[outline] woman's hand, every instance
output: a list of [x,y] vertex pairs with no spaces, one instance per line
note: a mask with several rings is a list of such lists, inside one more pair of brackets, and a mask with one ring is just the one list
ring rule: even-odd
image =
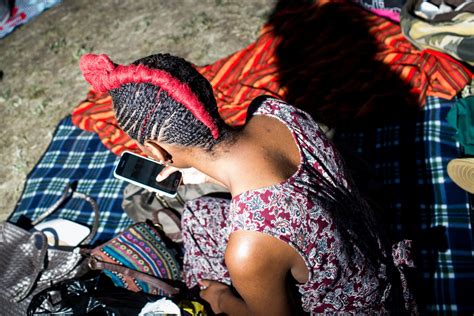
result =
[[201,287],[200,296],[209,303],[214,313],[216,314],[225,313],[222,309],[222,299],[229,295],[234,296],[231,291],[229,286],[225,284],[216,281],[208,280],[200,280],[199,283]]
[[147,141],[144,145],[137,143],[137,145],[147,156],[161,164],[166,167],[160,172],[156,178],[156,182],[161,182],[174,172],[179,171],[182,173],[183,179],[183,184],[199,184],[209,182],[215,183],[223,186],[223,184],[201,172],[194,168],[190,168],[178,169],[171,164],[173,163],[172,158],[165,150],[156,144]]

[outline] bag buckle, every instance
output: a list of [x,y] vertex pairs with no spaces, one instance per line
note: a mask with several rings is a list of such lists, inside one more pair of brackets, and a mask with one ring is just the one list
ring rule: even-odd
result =
[[88,267],[92,270],[97,270],[97,258],[91,256],[88,261]]

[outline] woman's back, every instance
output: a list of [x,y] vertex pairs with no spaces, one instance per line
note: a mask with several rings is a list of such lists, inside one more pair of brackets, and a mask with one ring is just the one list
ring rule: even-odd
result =
[[242,192],[250,190],[269,186],[273,184],[281,182],[289,178],[296,172],[301,161],[299,149],[292,134],[286,125],[281,123],[275,118],[269,116],[259,115],[248,122],[245,127],[239,134],[238,139],[231,147],[231,155],[233,169],[235,170],[233,183],[236,183],[230,190],[233,195],[237,195]]
[[[315,312],[340,311],[383,311],[391,295],[391,278],[388,274],[392,265],[388,266],[378,261],[370,261],[358,247],[352,248],[353,244],[349,245],[342,239],[340,227],[334,217],[334,200],[349,195],[358,198],[355,190],[351,188],[341,160],[336,150],[315,122],[305,112],[299,111],[277,99],[267,98],[259,106],[253,115],[261,115],[277,119],[291,132],[286,134],[292,137],[297,150],[299,162],[297,168],[282,181],[248,190],[234,196],[231,203],[229,218],[228,236],[235,231],[257,231],[270,235],[287,243],[302,257],[309,272],[309,281],[299,285],[304,310]],[[380,253],[389,261],[388,255],[377,247],[370,250],[375,254]],[[283,135],[279,135],[285,145],[289,142]],[[380,240],[374,240],[376,246],[380,246]],[[345,205],[350,208],[356,205]],[[368,238],[374,238],[368,234]]]

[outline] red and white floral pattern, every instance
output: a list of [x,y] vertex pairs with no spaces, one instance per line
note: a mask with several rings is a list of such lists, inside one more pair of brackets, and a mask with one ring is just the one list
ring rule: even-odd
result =
[[265,233],[286,242],[296,250],[304,260],[310,273],[308,283],[298,285],[302,298],[303,310],[310,312],[365,312],[384,311],[384,303],[391,293],[391,284],[386,276],[386,266],[373,267],[358,251],[352,259],[348,260],[328,209],[320,199],[314,185],[317,180],[308,170],[316,170],[335,186],[343,187],[351,191],[338,153],[319,127],[308,114],[274,98],[267,98],[253,115],[267,115],[278,119],[289,128],[300,151],[301,160],[298,170],[284,182],[263,188],[244,192],[234,197],[231,202],[209,198],[201,198],[188,203],[183,219],[183,229],[185,248],[185,279],[188,286],[193,287],[199,279],[206,278],[231,284],[230,278],[224,262],[224,255],[227,242],[231,233],[238,230],[256,231]]

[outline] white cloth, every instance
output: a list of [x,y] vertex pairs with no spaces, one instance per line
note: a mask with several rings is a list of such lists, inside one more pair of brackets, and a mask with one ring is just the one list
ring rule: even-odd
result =
[[143,307],[138,316],[148,316],[165,314],[168,315],[174,315],[181,316],[181,313],[179,307],[173,302],[165,298],[163,298],[157,301],[148,303]]

